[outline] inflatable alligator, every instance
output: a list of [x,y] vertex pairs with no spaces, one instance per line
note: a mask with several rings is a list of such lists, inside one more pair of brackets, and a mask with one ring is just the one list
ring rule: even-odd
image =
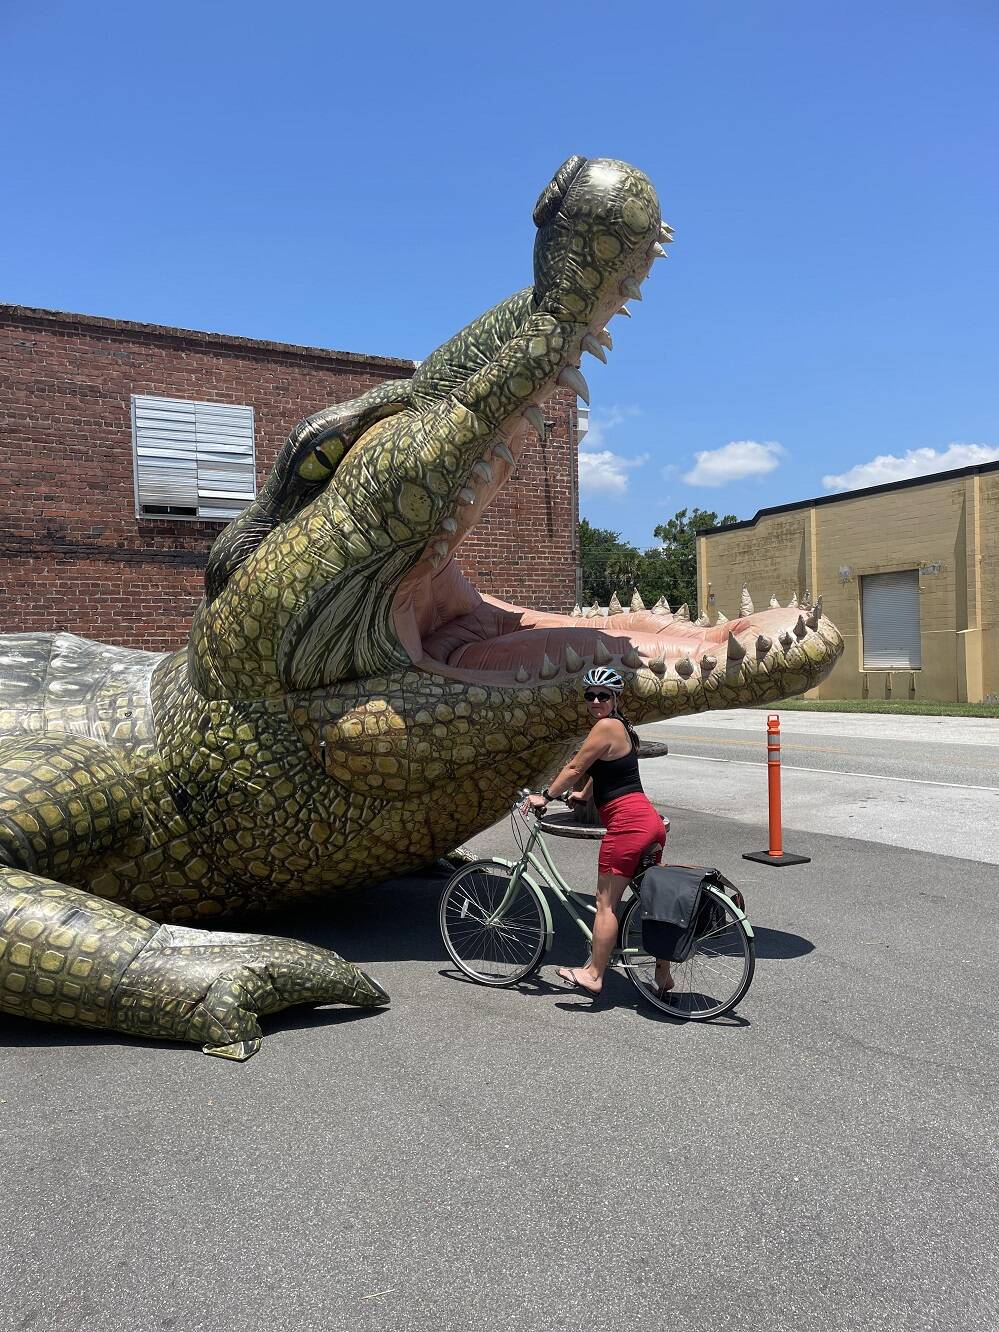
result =
[[388,1003],[375,980],[331,952],[285,939],[204,929],[252,910],[323,898],[423,866],[498,820],[521,787],[538,785],[587,728],[579,673],[590,663],[615,663],[628,680],[623,706],[635,723],[799,694],[830,671],[843,644],[818,607],[773,608],[712,626],[664,608],[579,616],[540,613],[478,594],[453,561],[454,550],[511,473],[530,433],[545,429],[539,405],[559,383],[587,398],[579,359],[611,347],[605,324],[632,298],[671,236],[648,178],[624,162],[573,157],[560,168],[535,207],[534,283],[480,316],[426,359],[409,381],[394,381],[303,421],[291,435],[258,498],[214,543],[206,573],[206,594],[184,650],[162,655],[99,645],[64,633],[0,637],[0,1008],[8,1014],[196,1042],[209,1053],[244,1059],[260,1046],[258,1015],[300,1002]]

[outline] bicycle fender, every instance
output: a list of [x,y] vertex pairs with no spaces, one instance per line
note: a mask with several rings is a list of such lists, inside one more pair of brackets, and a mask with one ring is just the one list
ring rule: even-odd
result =
[[[534,892],[542,909],[545,924],[546,938],[545,948],[546,952],[551,948],[554,936],[553,920],[547,897],[533,876],[526,871],[522,871],[521,876]],[[500,856],[490,856],[491,860],[512,871],[517,863]]]
[[749,938],[755,938],[753,928],[747,915],[737,905],[731,898],[720,889],[711,884],[707,884],[705,890],[716,895],[725,902],[736,916],[741,922]]

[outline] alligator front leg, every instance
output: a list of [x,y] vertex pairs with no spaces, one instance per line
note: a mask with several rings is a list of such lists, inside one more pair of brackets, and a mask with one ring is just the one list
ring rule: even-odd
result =
[[257,1016],[302,1003],[346,1003],[369,1008],[388,1004],[388,995],[368,975],[333,952],[292,940],[249,934],[207,932],[153,922],[128,909],[35,874],[0,868],[0,1011],[24,1017],[195,1043],[208,1053],[242,1061],[257,1051],[261,1038]]
[[135,786],[105,746],[87,737],[26,735],[0,743],[0,1011],[28,1017],[199,1043],[208,1052],[242,1060],[259,1047],[258,1015],[301,1003],[343,1003],[378,1007],[389,998],[369,976],[334,953],[296,941],[249,934],[212,933],[157,923],[131,910],[72,886],[66,880],[86,881],[88,869],[112,846],[143,833],[142,807]]

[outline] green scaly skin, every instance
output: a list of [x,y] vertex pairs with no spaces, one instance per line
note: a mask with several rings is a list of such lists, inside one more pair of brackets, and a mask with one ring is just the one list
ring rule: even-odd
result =
[[614,663],[626,678],[624,708],[635,723],[802,693],[830,671],[843,645],[818,608],[775,608],[710,627],[663,611],[547,618],[481,598],[452,562],[453,551],[512,470],[530,432],[544,426],[537,408],[560,382],[586,395],[577,367],[583,350],[603,356],[607,322],[638,289],[670,233],[648,178],[623,162],[571,158],[537,201],[534,285],[496,305],[423,362],[415,375],[319,413],[295,429],[258,498],[216,541],[187,650],[164,656],[103,646],[64,634],[0,638],[0,1007],[7,1013],[197,1042],[208,1052],[243,1059],[259,1046],[258,1015],[301,1001],[384,1005],[388,997],[371,977],[328,951],[283,939],[196,929],[248,911],[342,893],[423,866],[497,820],[520,788],[540,785],[587,729],[580,676],[585,665]]

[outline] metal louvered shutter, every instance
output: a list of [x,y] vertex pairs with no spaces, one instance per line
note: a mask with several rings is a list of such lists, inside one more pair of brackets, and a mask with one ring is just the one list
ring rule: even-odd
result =
[[918,570],[914,569],[894,573],[862,576],[861,590],[862,596],[863,659],[865,670],[921,668],[921,650]]
[[133,395],[132,410],[136,508],[140,517],[191,518],[228,521],[238,515],[255,497],[254,415],[252,407]]

